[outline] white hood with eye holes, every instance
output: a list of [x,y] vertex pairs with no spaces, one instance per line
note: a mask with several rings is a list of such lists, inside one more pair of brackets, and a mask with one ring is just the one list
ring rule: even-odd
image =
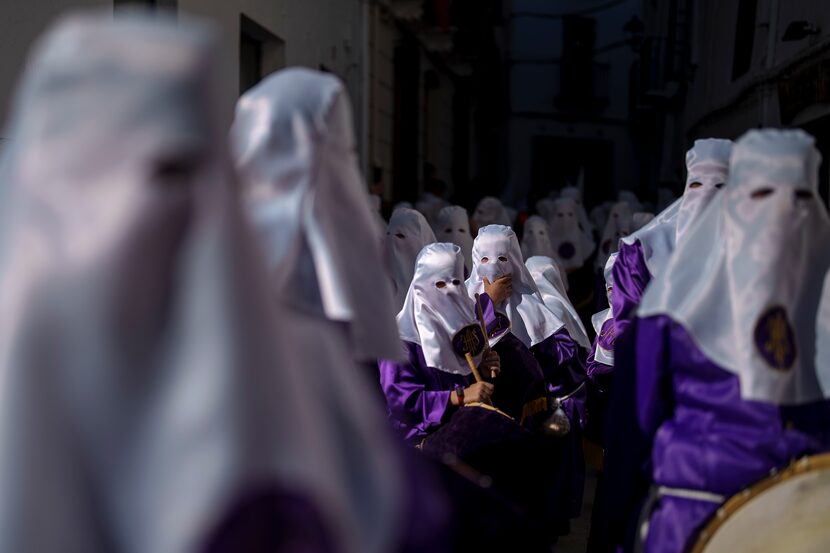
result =
[[736,143],[731,156],[729,182],[716,201],[711,203],[680,243],[661,277],[654,280],[644,295],[638,316],[666,315],[683,326],[703,353],[717,365],[740,376],[742,398],[778,404],[800,404],[824,398],[815,370],[816,317],[824,276],[830,266],[830,221],[817,193],[820,156],[811,137],[802,131],[750,130]]
[[290,68],[272,74],[243,95],[238,101],[230,134],[231,150],[240,176],[249,214],[258,232],[269,267],[274,294],[290,298],[291,303],[311,312],[322,312],[329,320],[346,323],[355,357],[360,360],[395,357],[401,349],[390,323],[398,306],[394,306],[389,283],[379,278],[382,254],[378,238],[377,213],[373,213],[356,153],[351,107],[345,85],[333,75],[301,68]]
[[415,271],[416,258],[423,247],[436,241],[435,236],[426,219],[420,212],[413,209],[401,208],[394,211],[387,227],[385,248],[386,254],[386,259],[394,284],[396,306],[402,306]]
[[456,244],[461,248],[467,270],[471,270],[472,266],[472,251],[473,239],[470,228],[470,223],[467,211],[463,207],[454,205],[445,207],[439,211],[437,225],[435,229],[436,239],[442,242],[448,242]]
[[573,200],[576,204],[576,208],[580,227],[582,231],[591,236],[594,230],[594,226],[590,219],[584,206],[583,195],[580,189],[574,186],[567,186],[562,188],[560,194],[560,198]]
[[[455,353],[453,346],[453,338],[465,326],[477,323],[474,303],[468,295],[464,281],[464,260],[459,246],[448,243],[433,243],[424,247],[417,257],[414,276],[408,290],[403,307],[397,317],[399,332],[402,340],[419,344],[422,348],[427,365],[449,373],[467,375],[471,372],[465,358]],[[480,360],[480,355],[474,358],[476,365]]]
[[531,216],[525,221],[521,245],[522,253],[525,260],[535,256],[554,257],[554,252],[551,240],[551,233],[550,228],[546,220],[540,216]]
[[601,239],[598,254],[596,260],[596,269],[603,269],[607,261],[609,255],[618,251],[619,243],[620,240],[631,233],[631,228],[633,212],[631,206],[625,202],[618,202],[612,207],[604,230]]
[[640,242],[647,267],[652,276],[657,276],[663,271],[680,238],[699,218],[703,211],[716,196],[719,187],[725,183],[728,177],[729,159],[733,143],[728,139],[698,139],[686,155],[687,173],[686,187],[683,196],[672,204],[639,230],[621,239],[625,244]]
[[557,200],[542,200],[537,203],[537,209],[547,221],[551,230],[552,256],[565,271],[574,270],[580,268],[591,254],[595,246],[593,238],[590,234],[580,228],[578,206],[573,199],[562,198]]
[[484,292],[483,277],[487,277],[491,282],[502,276],[512,275],[512,295],[505,303],[505,311],[511,323],[511,332],[528,347],[540,343],[562,328],[564,324],[545,304],[531,274],[523,263],[521,251],[515,234],[510,227],[499,225],[489,225],[480,230],[473,247],[473,269],[466,285],[471,297]]
[[587,351],[592,347],[585,328],[567,294],[566,280],[556,261],[550,257],[540,256],[534,256],[526,260],[526,265],[538,287],[544,302],[563,322],[571,338]]
[[509,226],[512,222],[510,215],[505,207],[500,200],[494,197],[484,197],[478,204],[472,216],[471,220],[478,229],[488,225],[495,224]]

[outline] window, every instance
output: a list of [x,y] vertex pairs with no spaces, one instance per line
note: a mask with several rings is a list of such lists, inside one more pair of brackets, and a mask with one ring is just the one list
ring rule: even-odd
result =
[[740,0],[738,6],[732,74],[733,81],[748,72],[751,65],[754,41],[754,34],[756,23],[757,0]]
[[265,76],[285,66],[285,42],[245,15],[241,13],[240,20],[239,73],[239,82],[240,94],[245,92],[256,84]]

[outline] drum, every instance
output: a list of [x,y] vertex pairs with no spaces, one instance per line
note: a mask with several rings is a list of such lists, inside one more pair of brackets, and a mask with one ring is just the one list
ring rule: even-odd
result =
[[531,512],[538,512],[543,505],[559,460],[559,442],[537,433],[529,432],[509,416],[495,408],[482,404],[471,404],[455,411],[449,421],[422,442],[422,450],[427,454],[438,459],[445,459],[448,455],[456,457],[480,473],[491,478],[494,487],[521,507]]
[[763,480],[729,499],[715,514],[703,529],[691,551],[695,553],[824,553],[830,550],[830,453],[802,458],[785,469]]
[[512,334],[507,334],[492,348],[499,356],[501,364],[501,371],[495,379],[484,378],[496,385],[492,400],[494,405],[520,423],[524,427],[532,430],[539,429],[549,414],[547,392],[543,372],[532,353]]

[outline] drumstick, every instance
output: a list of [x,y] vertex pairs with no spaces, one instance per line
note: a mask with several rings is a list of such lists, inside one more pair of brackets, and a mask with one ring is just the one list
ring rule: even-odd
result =
[[[476,305],[476,312],[479,322],[484,338],[484,344],[485,344],[483,352],[485,354],[490,351],[488,336],[480,296],[477,292],[475,295]],[[492,372],[490,377],[493,377]]]
[[472,372],[475,378],[476,382],[482,382],[482,378],[476,366],[471,353],[465,353],[465,357]]
[[476,293],[475,295],[476,305],[476,312],[479,322],[484,338],[485,342],[484,353],[486,353],[490,350],[487,330],[483,312],[482,304],[481,303],[480,294]]
[[[480,374],[476,366],[471,353],[465,353],[465,357],[477,383],[483,382]],[[485,403],[493,406],[492,399],[488,399],[483,403]]]

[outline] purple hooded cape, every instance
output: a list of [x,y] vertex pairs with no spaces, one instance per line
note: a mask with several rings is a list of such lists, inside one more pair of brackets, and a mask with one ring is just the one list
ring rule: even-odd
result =
[[[605,474],[596,519],[598,527],[591,533],[605,541],[597,550],[631,549],[638,511],[645,500],[651,485],[711,494],[726,499],[800,456],[830,450],[830,401],[819,401],[799,406],[780,406],[741,398],[739,376],[714,364],[700,351],[684,328],[665,315],[641,319],[635,318],[626,332],[617,338],[615,355],[616,371],[606,428]],[[675,490],[659,497],[651,507],[645,549],[650,552],[681,553],[693,543],[698,531],[720,504],[716,497],[712,500],[681,498]]]

